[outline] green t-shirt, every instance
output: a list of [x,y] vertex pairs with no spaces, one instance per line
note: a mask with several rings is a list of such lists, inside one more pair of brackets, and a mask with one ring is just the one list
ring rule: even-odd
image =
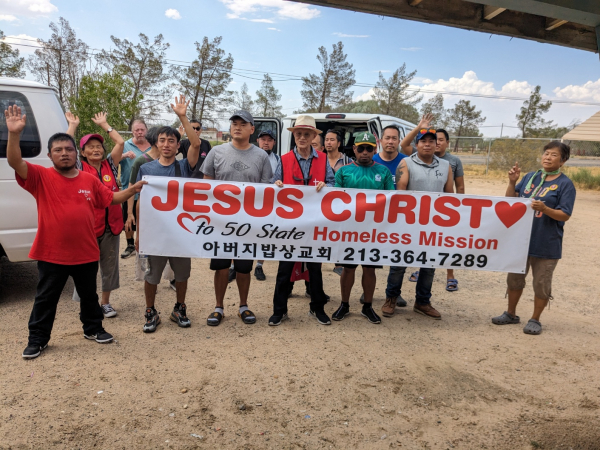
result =
[[374,162],[369,166],[362,166],[353,161],[352,163],[342,167],[336,172],[335,179],[335,187],[363,189],[388,190],[394,190],[394,183],[392,175],[388,168],[383,165]]

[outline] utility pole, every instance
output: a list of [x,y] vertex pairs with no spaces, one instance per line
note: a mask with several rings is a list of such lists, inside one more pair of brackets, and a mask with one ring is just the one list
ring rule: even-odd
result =
[[500,138],[502,138],[503,132],[503,122],[501,128]]

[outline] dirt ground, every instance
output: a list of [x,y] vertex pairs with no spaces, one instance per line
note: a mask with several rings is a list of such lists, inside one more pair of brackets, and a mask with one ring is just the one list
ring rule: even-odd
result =
[[[27,321],[35,293],[36,269],[34,263],[0,263],[0,448],[131,449],[175,448],[276,449],[398,449],[600,449],[600,338],[599,334],[600,246],[597,232],[600,221],[600,193],[579,191],[573,216],[566,226],[563,256],[554,277],[554,301],[542,317],[543,335],[530,337],[521,331],[533,308],[530,282],[519,309],[522,325],[494,326],[489,319],[506,309],[504,273],[457,271],[459,292],[445,292],[445,273],[437,271],[432,300],[444,318],[437,322],[412,312],[415,284],[405,280],[403,295],[410,305],[376,326],[359,315],[360,286],[354,285],[350,318],[327,327],[310,318],[303,285],[299,282],[289,303],[290,320],[277,327],[268,327],[277,263],[265,263],[266,282],[251,281],[250,306],[259,318],[255,326],[244,325],[236,315],[237,291],[234,283],[228,289],[224,322],[217,328],[208,327],[205,320],[214,305],[211,273],[206,260],[194,260],[187,302],[192,328],[181,329],[167,319],[176,294],[162,281],[156,305],[164,320],[155,334],[143,334],[144,297],[142,284],[134,281],[134,257],[121,263],[121,286],[111,300],[120,315],[104,322],[117,341],[107,346],[84,340],[78,317],[78,304],[72,301],[72,282],[65,289],[48,349],[37,359],[25,362],[20,355],[27,343]],[[328,263],[324,267],[325,290],[332,298],[325,311],[332,314],[340,302],[339,278]],[[479,194],[502,195],[506,186],[503,181],[469,180],[466,191]],[[376,310],[383,304],[387,268],[377,271]]]

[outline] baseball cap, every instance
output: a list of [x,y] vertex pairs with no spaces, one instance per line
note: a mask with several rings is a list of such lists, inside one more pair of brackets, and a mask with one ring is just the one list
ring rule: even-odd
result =
[[375,137],[372,133],[368,132],[360,132],[354,134],[355,140],[354,145],[359,146],[357,145],[362,145],[367,144],[372,146],[375,147],[377,146],[377,141]]
[[254,121],[253,117],[249,112],[242,110],[237,110],[239,111],[235,111],[233,115],[231,116],[229,120],[234,120],[235,118],[239,118],[249,123],[253,126],[254,126]]
[[432,128],[422,128],[421,130],[420,128],[416,138],[416,142],[417,142],[427,135],[431,135],[435,138],[437,138],[437,133],[436,129]]
[[102,144],[104,143],[104,139],[101,135],[97,134],[90,134],[83,136],[80,141],[80,149],[83,149],[84,147],[90,139],[95,139],[99,140]]
[[271,130],[264,130],[260,132],[257,138],[257,139],[263,136],[269,135],[267,136],[269,136],[275,140],[276,140],[275,133]]

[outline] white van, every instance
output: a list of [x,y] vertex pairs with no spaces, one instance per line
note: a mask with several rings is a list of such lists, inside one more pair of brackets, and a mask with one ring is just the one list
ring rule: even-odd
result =
[[[400,130],[400,141],[410,130],[415,129],[416,125],[402,119],[385,115],[349,113],[315,113],[309,115],[315,118],[317,128],[324,132],[333,129],[339,131],[344,138],[340,150],[349,156],[354,157],[353,149],[354,139],[354,133],[368,131],[374,134],[377,138],[381,138],[383,128],[390,125],[396,125]],[[270,130],[276,133],[277,139],[276,148],[279,155],[283,155],[293,149],[295,145],[293,134],[286,129],[294,126],[298,115],[290,115],[280,120],[275,118],[255,118],[255,131],[250,140],[256,144],[257,136],[261,131]],[[379,145],[379,152],[382,146]]]
[[27,118],[27,124],[21,136],[21,148],[23,157],[26,161],[48,167],[52,166],[47,154],[47,143],[50,136],[54,133],[68,129],[65,116],[55,90],[39,83],[25,80],[0,77],[0,256],[7,256],[11,262],[29,260],[28,255],[37,231],[37,207],[33,196],[19,186],[15,179],[15,172],[8,164],[6,156],[8,134],[4,114],[9,105],[18,105]]

